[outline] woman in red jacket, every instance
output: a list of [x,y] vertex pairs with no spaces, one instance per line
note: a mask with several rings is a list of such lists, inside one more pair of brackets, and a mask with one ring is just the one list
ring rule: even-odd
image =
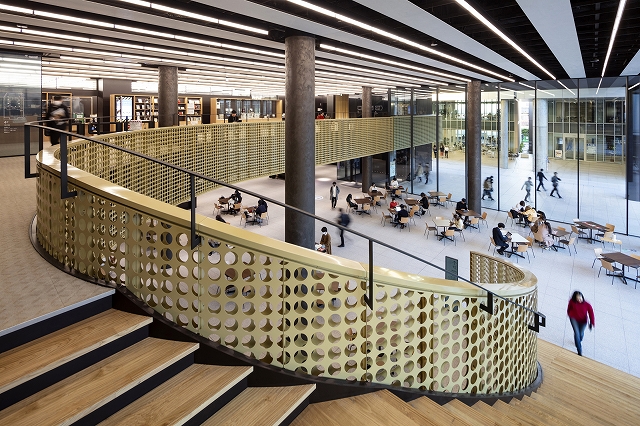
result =
[[577,349],[578,355],[582,356],[582,347],[581,343],[584,336],[584,331],[588,323],[590,331],[595,325],[595,319],[593,310],[591,305],[584,300],[583,294],[579,291],[575,291],[568,304],[567,312],[574,332],[574,336],[575,344]]

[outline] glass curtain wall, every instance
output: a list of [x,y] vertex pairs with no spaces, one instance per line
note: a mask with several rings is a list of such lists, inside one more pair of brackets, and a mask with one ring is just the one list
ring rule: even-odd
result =
[[640,76],[629,77],[627,84],[628,89],[626,96],[628,108],[627,111],[627,121],[628,147],[627,151],[628,159],[626,166],[626,176],[628,200],[627,211],[629,234],[640,235]]
[[452,194],[452,200],[459,200],[466,196],[466,92],[466,87],[462,87],[456,89],[448,88],[439,89],[438,98],[439,114],[441,127],[439,144],[435,146],[434,155],[439,179],[437,183],[438,190],[445,194]]
[[498,177],[498,169],[500,160],[501,148],[499,144],[502,140],[499,133],[500,128],[499,117],[499,109],[501,94],[496,84],[483,84],[481,91],[481,173],[483,185],[482,201],[481,203],[483,208],[497,208],[499,184]]

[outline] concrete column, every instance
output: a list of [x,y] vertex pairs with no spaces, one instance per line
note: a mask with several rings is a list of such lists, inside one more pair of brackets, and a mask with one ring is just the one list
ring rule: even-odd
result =
[[[362,158],[362,192],[368,192],[368,188],[371,186],[373,179],[373,161],[372,156],[367,156]],[[362,89],[362,118],[371,118],[372,114],[372,88],[365,86]]]
[[[308,36],[294,35],[285,38],[285,94],[287,105],[287,112],[285,124],[285,203],[315,215],[315,38]],[[314,219],[288,209],[285,212],[285,241],[300,246],[313,249],[315,238]],[[325,198],[329,198],[329,187],[327,186]]]
[[158,73],[159,82],[158,87],[158,127],[178,126],[178,68],[174,66],[158,66]]
[[538,98],[536,108],[536,121],[535,140],[536,152],[535,171],[542,169],[547,170],[548,144],[548,104],[547,100]]
[[469,209],[481,212],[482,179],[481,174],[481,87],[480,81],[472,81],[467,84],[467,104],[466,127],[466,146],[467,168],[467,189],[468,187],[467,201]]
[[500,167],[505,169],[509,168],[508,154],[509,148],[509,112],[510,100],[501,100],[500,107],[501,111],[500,116],[500,153],[499,151],[500,159]]

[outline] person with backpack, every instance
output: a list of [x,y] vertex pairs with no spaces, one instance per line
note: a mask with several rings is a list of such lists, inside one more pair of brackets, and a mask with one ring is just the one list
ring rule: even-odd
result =
[[[348,227],[350,222],[350,218],[348,214],[341,208],[339,208],[339,215],[337,221],[338,224],[344,227]],[[337,247],[344,247],[344,229],[340,228],[340,236],[341,242],[339,246]]]

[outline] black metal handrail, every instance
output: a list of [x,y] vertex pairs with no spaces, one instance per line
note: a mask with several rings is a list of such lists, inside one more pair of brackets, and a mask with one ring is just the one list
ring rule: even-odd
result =
[[[221,186],[240,191],[257,198],[261,198],[278,206],[288,209],[338,228],[365,239],[369,242],[369,274],[368,293],[365,297],[366,304],[373,310],[374,291],[373,274],[373,243],[378,244],[442,271],[447,272],[444,268],[369,236],[335,223],[331,220],[320,217],[296,207],[281,202],[235,185],[227,183],[158,159],[98,139],[94,139],[67,131],[57,130],[60,134],[61,190],[61,198],[67,198],[77,195],[75,191],[68,192],[67,149],[67,136],[95,143],[150,161],[186,174],[190,177],[191,241],[191,250],[195,249],[201,242],[201,238],[196,234],[195,225],[195,177]],[[455,274],[457,279],[467,283],[487,293],[487,305],[480,303],[481,309],[493,315],[494,297],[501,299],[505,302],[530,312],[534,315],[534,324],[528,326],[532,331],[539,332],[539,326],[546,326],[546,317],[541,313],[497,294],[465,278]],[[30,128],[47,129],[38,121],[25,123],[25,166],[31,168],[28,160]],[[31,177],[26,175],[27,168],[25,171],[25,177]]]

